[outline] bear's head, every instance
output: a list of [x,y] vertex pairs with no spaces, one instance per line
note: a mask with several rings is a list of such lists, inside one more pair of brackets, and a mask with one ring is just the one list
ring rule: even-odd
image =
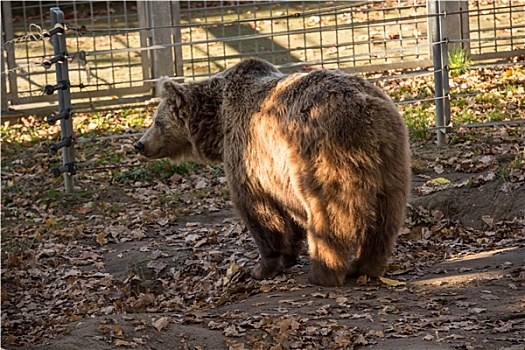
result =
[[191,157],[192,153],[192,144],[190,140],[190,135],[187,123],[190,105],[187,101],[190,97],[187,84],[183,84],[175,83],[167,77],[161,77],[158,82],[158,90],[161,100],[153,118],[153,123],[141,138],[134,146],[137,152],[151,159],[167,158],[178,160]]

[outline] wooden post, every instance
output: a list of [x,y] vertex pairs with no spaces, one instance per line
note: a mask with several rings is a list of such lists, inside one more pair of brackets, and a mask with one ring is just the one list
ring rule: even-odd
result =
[[466,53],[470,53],[470,44],[468,41],[470,38],[469,15],[468,10],[468,0],[457,0],[455,1],[443,1],[442,3],[443,11],[448,15],[442,19],[443,25],[446,29],[447,37],[450,41],[461,40],[461,43],[453,43],[449,44],[449,51],[458,48],[464,49]]
[[[11,6],[11,1],[2,1],[2,25],[4,30],[5,36],[4,40],[9,41],[14,38],[13,23],[13,18]],[[8,74],[6,78],[9,84],[9,96],[8,98],[13,105],[14,100],[18,98],[18,90],[16,74]],[[14,44],[7,44],[5,48],[7,55],[7,59],[6,59],[8,71],[15,68],[17,66],[16,64]],[[4,101],[4,97],[2,95],[2,101]],[[5,99],[6,104],[7,103],[7,99]],[[4,67],[2,64],[2,70]]]
[[[148,1],[151,27],[152,43],[154,45],[172,44],[170,27],[171,25],[171,5],[170,1]],[[174,74],[174,65],[173,50],[170,48],[151,50],[153,74],[154,79],[163,76],[167,76],[172,77]],[[163,28],[154,28],[156,27],[165,27]]]

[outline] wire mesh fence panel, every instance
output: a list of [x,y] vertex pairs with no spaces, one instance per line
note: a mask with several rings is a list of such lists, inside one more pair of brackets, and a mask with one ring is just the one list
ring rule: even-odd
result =
[[[41,65],[43,59],[52,55],[53,50],[51,42],[42,38],[46,30],[50,30],[49,8],[57,6],[65,13],[68,26],[67,46],[70,63],[70,80],[73,87],[72,98],[109,96],[146,91],[150,88],[143,82],[150,77],[144,74],[142,58],[133,48],[141,48],[139,33],[120,32],[115,29],[127,27],[138,27],[138,15],[134,1],[107,2],[73,1],[21,1],[11,3],[12,18],[6,18],[4,10],[4,28],[11,26],[11,31],[3,30],[4,46],[7,56],[8,94],[12,104],[19,104],[52,101],[50,97],[42,95],[42,88],[53,80],[53,71],[44,69]],[[80,31],[83,25],[86,29],[84,36]]]
[[525,5],[523,1],[516,0],[512,1],[473,1],[469,3],[470,45],[470,53],[474,59],[495,58],[516,55],[516,51],[525,50]]
[[[5,81],[7,85],[5,94],[11,108],[37,102],[52,102],[52,97],[42,95],[42,88],[54,79],[53,72],[42,68],[42,61],[53,53],[51,43],[42,36],[50,28],[49,7],[59,6],[66,15],[70,32],[67,39],[73,100],[88,99],[91,105],[104,102],[122,105],[125,97],[143,101],[150,98],[154,81],[162,75],[175,75],[186,81],[202,79],[231,66],[246,57],[260,57],[273,63],[286,72],[325,68],[337,68],[352,72],[382,72],[395,69],[420,69],[432,66],[432,46],[430,42],[428,0],[350,1],[185,1],[163,2],[121,1],[24,1],[2,2],[2,25]],[[516,57],[525,52],[525,7],[522,0],[494,1],[459,1],[442,1],[446,14],[440,14],[452,45],[461,43],[474,60]],[[84,36],[79,30],[83,25],[86,29]]]
[[279,1],[267,2],[254,1],[233,2],[229,5],[217,6],[217,2],[198,2],[187,1],[181,3],[181,20],[185,76],[195,78],[221,70],[246,57],[261,57],[277,65],[285,71],[316,68],[358,68],[364,71],[380,70],[402,62],[414,67],[429,64],[421,61],[428,59],[429,52],[424,1],[370,1],[366,2],[344,1],[331,2],[323,1],[286,2]]

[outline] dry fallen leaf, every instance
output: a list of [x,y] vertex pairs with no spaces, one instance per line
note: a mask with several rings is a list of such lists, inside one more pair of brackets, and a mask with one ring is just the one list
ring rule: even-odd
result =
[[96,240],[100,245],[105,245],[107,242],[106,236],[106,232],[104,231],[101,232],[101,233],[97,235]]
[[161,317],[157,319],[152,323],[152,324],[155,329],[157,329],[157,331],[161,331],[163,329],[167,327],[170,321],[170,317]]
[[402,286],[406,285],[406,282],[390,279],[385,277],[379,276],[378,279],[383,283],[389,286],[393,286],[394,287],[398,286]]
[[113,333],[115,336],[120,337],[124,336],[124,331],[120,325],[118,324],[116,324],[114,328]]
[[118,347],[134,348],[138,347],[138,344],[134,342],[126,341],[121,339],[117,339],[114,341],[114,345]]
[[368,283],[369,279],[369,277],[365,275],[362,275],[358,277],[356,281],[356,285],[364,285]]
[[239,267],[234,263],[236,262],[232,262],[226,272],[226,275],[229,277],[236,273],[239,269]]

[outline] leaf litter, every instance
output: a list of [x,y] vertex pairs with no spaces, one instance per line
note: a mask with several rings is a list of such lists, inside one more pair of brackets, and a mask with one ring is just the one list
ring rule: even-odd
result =
[[[368,346],[383,348],[399,340],[463,349],[507,349],[523,347],[525,298],[524,238],[525,131],[520,125],[458,131],[447,149],[436,149],[428,139],[413,139],[414,166],[413,200],[386,275],[377,279],[364,276],[349,280],[343,288],[323,288],[307,284],[308,259],[304,253],[299,264],[272,280],[254,281],[248,274],[259,254],[245,227],[232,210],[224,175],[220,166],[194,166],[187,172],[165,174],[170,164],[155,163],[160,172],[143,176],[128,169],[153,168],[133,153],[132,138],[79,145],[78,155],[102,166],[114,164],[115,160],[98,153],[101,148],[117,149],[119,169],[79,172],[74,195],[64,195],[61,180],[49,177],[49,169],[59,163],[45,151],[48,141],[58,134],[57,127],[40,126],[35,118],[27,118],[2,135],[2,344],[3,348],[68,349],[73,343],[97,350],[109,347],[159,349],[169,346],[178,349],[350,349]],[[523,91],[517,90],[508,101],[512,115],[523,114]],[[111,116],[116,124],[111,132],[119,133],[133,114],[116,112]],[[465,208],[477,215],[474,226],[454,216],[457,212],[466,217]],[[89,130],[89,116],[75,118],[78,131]],[[491,105],[471,101],[469,109],[485,112]],[[499,195],[509,202],[505,215],[497,211]],[[471,75],[479,89],[487,89],[487,80]],[[470,198],[466,194],[482,190],[486,197]],[[383,86],[388,91],[395,91],[403,81]],[[491,211],[483,211],[485,201],[492,206]],[[144,107],[136,114],[152,113]]]

